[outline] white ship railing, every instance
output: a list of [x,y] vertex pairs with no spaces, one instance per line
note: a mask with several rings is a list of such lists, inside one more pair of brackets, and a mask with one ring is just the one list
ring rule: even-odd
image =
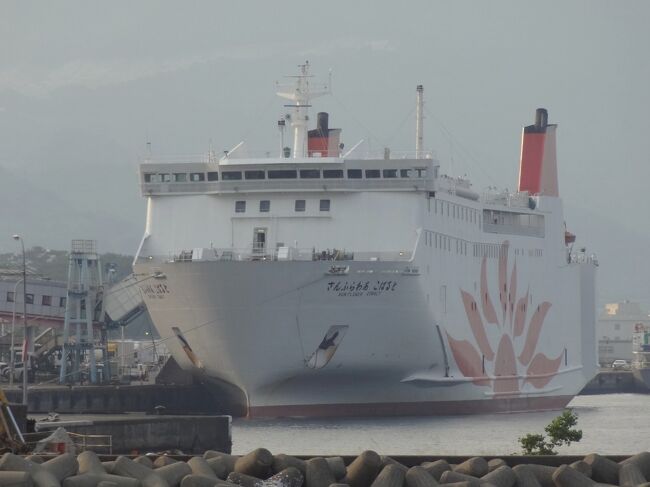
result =
[[155,194],[227,192],[272,191],[315,191],[322,192],[325,186],[328,190],[346,190],[350,191],[363,190],[403,190],[412,191],[417,189],[432,188],[432,180],[425,177],[411,177],[411,178],[377,179],[317,179],[261,180],[215,181],[155,183],[140,183],[143,194]]
[[393,251],[350,251],[338,249],[328,249],[320,250],[313,248],[280,247],[276,249],[256,248],[197,248],[173,252],[166,256],[139,256],[138,261],[196,262],[219,261],[337,261],[357,261],[366,262],[387,261],[392,262],[396,261],[407,262],[412,260],[413,253],[407,250]]
[[516,208],[530,208],[530,195],[526,192],[521,192],[513,193],[506,191],[496,193],[494,192],[487,192],[483,194],[481,199],[483,203]]
[[[243,148],[227,153],[224,151],[213,151],[204,153],[184,154],[152,155],[141,158],[140,162],[145,164],[188,163],[216,163],[230,159],[234,160],[239,159],[270,159],[274,158],[279,159],[283,158],[277,149],[271,150],[264,150],[256,149],[250,150]],[[387,153],[383,150],[372,151],[357,149],[347,154],[345,149],[341,152],[340,157],[365,160],[380,160],[413,159],[436,160],[436,153],[430,150],[422,151],[390,151]],[[307,159],[320,159],[325,157],[314,153]],[[293,163],[292,158],[286,158],[288,163]]]

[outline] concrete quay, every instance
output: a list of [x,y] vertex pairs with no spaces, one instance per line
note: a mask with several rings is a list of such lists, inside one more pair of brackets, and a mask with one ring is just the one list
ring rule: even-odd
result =
[[583,389],[579,394],[583,395],[621,393],[649,393],[650,389],[637,370],[620,370],[602,369]]
[[96,448],[97,452],[131,454],[135,452],[143,452],[180,451],[184,453],[198,454],[210,449],[217,449],[224,452],[230,452],[232,447],[231,428],[231,417],[223,415],[163,415],[124,414],[120,415],[68,415],[60,416],[58,421],[46,422],[37,422],[36,429],[40,436],[45,436],[61,426],[69,433],[76,434],[89,439],[91,445],[98,444],[98,435],[110,440],[110,447]]
[[[50,412],[80,414],[117,414],[127,412],[151,412],[158,411],[164,414],[228,414],[235,415],[239,412],[225,396],[220,395],[210,388],[199,384],[172,385],[145,384],[141,385],[133,385],[67,386],[29,386],[28,407],[29,413],[46,413]],[[5,389],[5,393],[10,403],[20,403],[22,399],[22,389],[14,387]]]

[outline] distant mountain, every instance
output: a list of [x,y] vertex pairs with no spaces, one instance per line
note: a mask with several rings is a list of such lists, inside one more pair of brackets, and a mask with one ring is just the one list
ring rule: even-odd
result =
[[[63,281],[67,281],[68,275],[69,252],[60,250],[51,250],[38,246],[26,249],[26,264],[30,271],[41,276],[54,280]],[[132,256],[110,253],[100,254],[100,261],[103,267],[104,281],[107,277],[106,270],[109,266],[115,270],[115,281],[120,280],[131,273],[131,264],[133,260]],[[0,253],[0,269],[16,270],[18,271],[22,270],[22,255],[19,251],[15,253]]]
[[3,216],[0,220],[0,251],[9,251],[16,248],[10,236],[17,233],[25,237],[26,246],[42,245],[55,248],[68,248],[72,239],[93,239],[98,241],[98,249],[135,251],[143,229],[144,208],[141,215],[137,210],[143,206],[139,200],[126,202],[116,195],[113,199],[91,188],[80,188],[78,193],[68,191],[62,192],[57,189],[65,187],[64,179],[75,180],[78,168],[70,168],[61,170],[58,178],[35,178],[28,174],[19,175],[15,169],[8,169],[0,166],[0,206],[3,210]]

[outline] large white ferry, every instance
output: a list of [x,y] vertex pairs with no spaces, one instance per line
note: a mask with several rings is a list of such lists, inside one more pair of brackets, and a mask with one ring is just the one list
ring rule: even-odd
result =
[[422,86],[417,86],[416,151],[398,155],[386,149],[378,157],[366,156],[358,146],[348,150],[340,142],[340,129],[329,128],[327,113],[318,113],[316,129],[308,130],[310,99],[328,92],[328,86],[317,87],[304,63],[292,89],[277,94],[291,100],[290,111],[277,125],[292,132],[293,146],[253,159],[241,145],[219,158],[213,154],[179,162],[146,160],[140,167],[140,184],[147,203],[146,228],[134,265],[150,316],[180,366],[215,381],[248,416],[423,415],[558,409],[566,405],[597,372],[594,285],[596,261],[583,252],[571,253],[572,234],[566,231],[558,185],[555,151],[556,125],[548,124],[546,109],[537,110],[535,123],[523,129],[518,192],[479,195],[466,179],[440,175],[438,162],[422,148]]

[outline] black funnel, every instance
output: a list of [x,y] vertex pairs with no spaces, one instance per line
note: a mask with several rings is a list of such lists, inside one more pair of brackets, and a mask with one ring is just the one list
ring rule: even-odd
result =
[[539,129],[544,128],[548,125],[548,113],[546,109],[542,108],[538,108],[536,111],[535,123],[535,127]]
[[328,123],[328,112],[319,112],[317,115],[317,129],[320,133],[322,137],[327,137],[329,132]]

